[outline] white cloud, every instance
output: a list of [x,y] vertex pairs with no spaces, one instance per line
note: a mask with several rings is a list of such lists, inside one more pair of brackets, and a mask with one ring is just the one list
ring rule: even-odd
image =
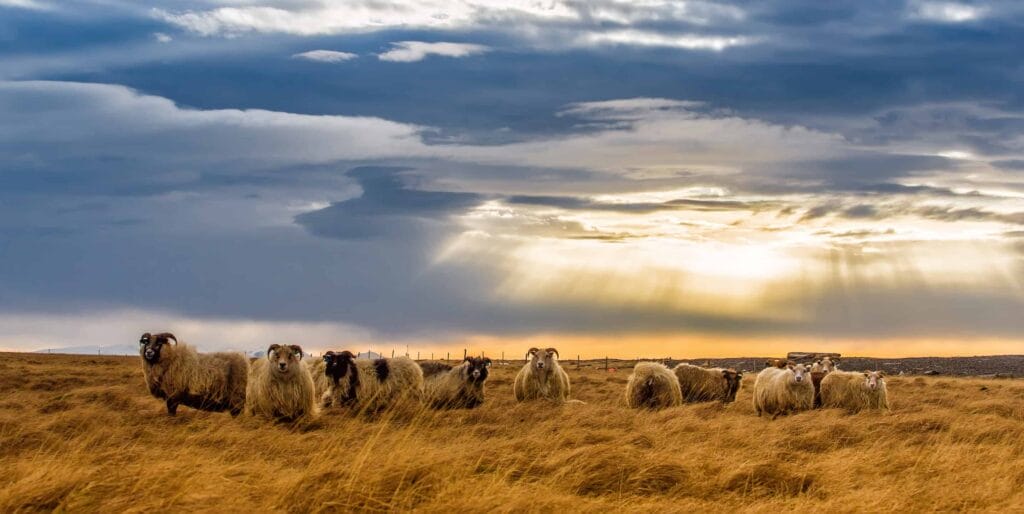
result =
[[623,45],[677,48],[691,50],[702,50],[721,51],[731,47],[748,45],[754,42],[751,38],[735,36],[713,36],[690,34],[668,34],[656,32],[637,30],[616,30],[612,31],[584,33],[577,38],[576,44],[583,46],[606,45]]
[[313,50],[292,55],[293,58],[305,59],[307,60],[331,63],[336,63],[351,60],[357,58],[357,54],[346,52],[327,50]]
[[0,0],[0,7],[6,7],[27,9],[36,10],[47,10],[52,9],[50,5],[34,0]]
[[153,34],[155,40],[161,43],[168,43],[174,40],[170,35],[161,32],[157,32]]
[[716,51],[753,42],[750,38],[726,35],[706,35],[668,30],[664,32],[632,29],[639,25],[664,27],[668,24],[681,24],[709,27],[718,24],[733,25],[746,19],[745,11],[737,7],[699,1],[637,0],[594,0],[586,3],[568,0],[354,0],[343,2],[287,2],[267,0],[248,2],[221,1],[222,6],[203,10],[172,11],[158,8],[152,10],[153,16],[189,31],[208,36],[232,36],[247,33],[284,33],[305,36],[411,29],[441,31],[484,30],[502,32],[524,39],[538,48],[557,49],[568,46],[621,45],[653,46]]
[[985,17],[988,13],[988,8],[953,2],[917,2],[915,8],[912,13],[913,18],[942,23],[962,23],[974,21]]
[[153,9],[154,16],[191,31],[206,35],[234,34],[248,32],[319,35],[406,28],[458,29],[472,26],[485,21],[526,18],[533,20],[574,20],[579,15],[563,0],[462,0],[458,1],[430,0],[391,0],[369,1],[357,0],[336,3],[302,2],[279,3],[263,2],[257,5],[228,6],[208,10],[172,12],[161,9]]
[[490,49],[486,46],[474,44],[445,42],[431,42],[403,41],[392,43],[392,49],[378,55],[379,60],[397,62],[413,62],[422,60],[430,55],[458,58],[483,53]]

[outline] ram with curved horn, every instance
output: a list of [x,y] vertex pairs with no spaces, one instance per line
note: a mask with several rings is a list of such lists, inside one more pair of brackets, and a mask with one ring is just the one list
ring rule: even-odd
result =
[[240,413],[244,407],[246,386],[248,378],[249,364],[242,353],[199,353],[191,345],[180,343],[172,333],[162,332],[154,334],[144,333],[139,340],[144,379],[150,392],[154,397],[164,400],[169,415],[175,415],[179,405],[207,411],[228,411],[233,415]]
[[513,386],[515,399],[519,401],[524,401],[538,399],[545,399],[561,403],[567,401],[570,395],[570,381],[568,375],[558,362],[559,355],[557,349],[553,348],[540,349],[531,347],[526,354],[526,363],[516,376]]

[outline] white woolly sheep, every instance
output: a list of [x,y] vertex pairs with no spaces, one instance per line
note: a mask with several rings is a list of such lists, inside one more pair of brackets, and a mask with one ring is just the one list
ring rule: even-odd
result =
[[838,362],[832,360],[830,357],[827,356],[820,360],[822,370],[819,370],[827,373],[835,371],[838,369]]
[[822,364],[821,360],[816,360],[812,365],[810,369],[811,374],[812,373],[818,373],[826,371],[822,365]]
[[854,372],[835,371],[827,374],[821,381],[821,398],[822,406],[828,408],[842,408],[852,412],[857,412],[864,409],[880,409],[885,410],[889,408],[886,385],[882,371],[873,371],[860,373]]
[[484,389],[491,365],[491,359],[484,357],[466,357],[463,363],[446,371],[435,373],[425,379],[424,385],[426,402],[429,406],[436,409],[455,408],[474,408],[484,403]]
[[325,403],[350,408],[355,412],[364,412],[373,413],[394,405],[407,398],[412,399],[418,402],[422,400],[424,384],[422,369],[411,359],[405,356],[388,359],[357,359],[353,353],[348,351],[337,352],[329,351],[324,354],[325,373],[329,380]]
[[656,362],[638,362],[634,368],[627,382],[625,396],[627,406],[634,408],[658,409],[682,405],[682,400],[679,382],[675,374],[664,365]]
[[527,362],[518,373],[514,380],[513,389],[515,399],[520,402],[537,399],[545,399],[558,402],[564,402],[568,400],[570,395],[570,381],[568,375],[561,367],[558,362],[558,351],[554,348],[543,349],[532,348],[526,353]]
[[[218,412],[228,410],[233,416],[239,414],[244,407],[249,366],[245,356],[240,353],[217,353],[201,354],[187,344],[179,344],[175,336],[169,333],[144,334],[139,339],[144,378],[150,392],[154,397],[165,400],[168,415],[175,415],[179,405],[184,405],[195,409]],[[173,345],[169,344],[170,339],[174,341]]]
[[282,345],[274,344],[269,347],[266,358],[258,359],[252,363],[246,396],[246,413],[270,419],[290,422],[315,416],[318,412],[315,397],[315,386],[306,363],[302,361],[302,348],[296,345]]
[[780,415],[802,410],[808,410],[813,407],[814,391],[811,378],[806,366],[802,364],[796,364],[782,369],[773,367],[766,368],[759,373],[755,381],[753,396],[753,404],[759,417],[762,413],[772,414],[772,419]]
[[743,374],[733,369],[713,368],[704,368],[680,362],[673,371],[678,381],[684,401],[689,403],[715,401],[726,403],[734,401],[742,383]]

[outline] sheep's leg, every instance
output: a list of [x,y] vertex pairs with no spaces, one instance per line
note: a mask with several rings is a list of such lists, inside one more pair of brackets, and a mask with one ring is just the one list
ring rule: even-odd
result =
[[169,416],[175,416],[178,405],[178,403],[171,399],[166,399],[166,406]]

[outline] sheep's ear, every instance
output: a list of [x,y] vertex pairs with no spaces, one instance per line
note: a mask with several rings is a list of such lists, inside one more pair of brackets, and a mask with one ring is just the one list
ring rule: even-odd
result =
[[881,378],[885,376],[883,370],[882,372],[881,370],[877,372],[879,378]]
[[488,368],[491,366],[492,362],[490,358],[485,358],[483,359],[485,367],[489,367]]
[[276,355],[277,351],[281,346],[282,345],[277,344],[273,344],[271,345],[270,345],[267,351],[267,357],[271,359],[271,355]]
[[473,357],[469,356],[467,356],[464,358],[464,362],[471,362],[473,361]]
[[545,350],[550,354],[553,353],[555,356],[560,358],[560,356],[557,349],[552,347],[550,347]]
[[535,347],[531,347],[527,352],[525,357],[527,361],[539,351],[539,349]]
[[298,345],[289,345],[290,350],[291,349],[293,354],[301,358],[303,354],[302,348]]
[[142,335],[139,340],[140,344],[144,345],[149,343],[151,339],[151,334],[147,332]]

